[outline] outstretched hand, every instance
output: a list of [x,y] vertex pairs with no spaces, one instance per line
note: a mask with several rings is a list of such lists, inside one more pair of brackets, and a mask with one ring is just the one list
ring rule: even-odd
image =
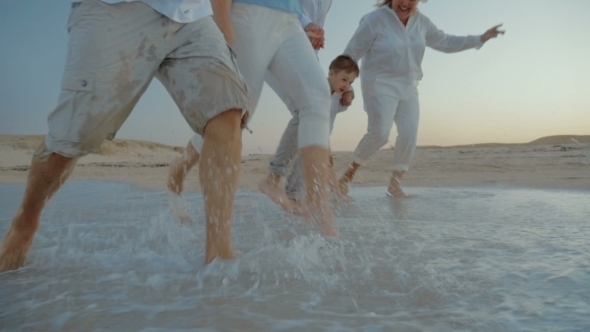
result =
[[484,43],[488,41],[489,39],[496,38],[498,35],[503,34],[501,35],[505,34],[505,30],[499,30],[499,26],[500,27],[504,24],[500,24],[491,28],[484,33],[481,37],[481,42]]

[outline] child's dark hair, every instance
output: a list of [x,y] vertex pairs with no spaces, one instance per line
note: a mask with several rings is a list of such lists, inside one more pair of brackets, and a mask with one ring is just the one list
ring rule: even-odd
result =
[[328,70],[332,70],[335,72],[346,71],[347,73],[354,72],[358,76],[360,72],[359,66],[354,59],[347,55],[342,54],[336,57],[331,63]]

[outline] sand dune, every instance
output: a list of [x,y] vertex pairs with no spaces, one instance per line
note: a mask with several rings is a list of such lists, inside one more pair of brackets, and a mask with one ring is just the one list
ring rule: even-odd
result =
[[590,143],[590,135],[560,135],[556,136],[549,136],[537,139],[529,143],[530,144],[544,145],[551,144],[586,144]]
[[[535,187],[566,188],[590,190],[590,135],[559,135],[540,138],[529,143],[513,144],[501,144],[497,143],[465,145],[448,147],[426,146],[418,148],[411,170],[404,179],[404,184],[410,186],[472,185],[485,184],[500,184]],[[159,189],[165,188],[166,170],[169,161],[181,152],[184,148],[144,141],[115,139],[104,143],[99,152],[82,158],[71,179],[90,179],[123,181],[150,188]],[[41,135],[0,135],[0,182],[24,182],[33,152],[43,139]],[[368,164],[362,167],[355,180],[354,185],[384,185],[388,183],[391,170],[391,150],[380,150]],[[265,173],[270,155],[246,155],[242,161],[241,188],[255,189],[258,181]],[[351,152],[334,152],[335,172],[340,175],[350,158]],[[187,190],[200,189],[196,170],[187,178]]]
[[[105,141],[102,145],[100,149],[96,154],[101,155],[124,155],[143,156],[146,154],[155,154],[163,152],[180,152],[184,149],[180,147],[175,147],[158,143],[146,141],[123,139],[116,139],[112,141]],[[42,135],[0,135],[0,148],[3,152],[4,149],[23,150],[34,151],[40,144],[44,136]]]
[[[481,143],[477,144],[459,145],[451,146],[448,148],[454,148],[477,147],[483,148],[488,147],[504,147],[524,145],[558,145],[581,144],[586,144],[590,143],[590,135],[557,135],[553,136],[548,136],[537,139],[527,143]],[[444,148],[441,146],[436,146],[433,145],[429,146],[422,146],[419,148]]]

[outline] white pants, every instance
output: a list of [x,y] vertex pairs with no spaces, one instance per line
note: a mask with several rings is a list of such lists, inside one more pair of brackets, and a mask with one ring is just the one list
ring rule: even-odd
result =
[[398,135],[395,143],[393,157],[393,170],[404,172],[408,170],[416,148],[420,109],[417,88],[413,86],[408,86],[407,92],[401,97],[397,97],[380,93],[363,93],[365,110],[368,116],[368,125],[367,132],[360,141],[355,150],[353,156],[353,161],[358,164],[365,164],[369,158],[388,142],[393,123],[395,122],[397,129]]
[[277,149],[270,162],[268,167],[271,172],[281,176],[285,176],[291,162],[295,157],[297,153],[297,143],[299,120],[299,112],[296,108],[294,100],[288,95],[274,76],[268,71],[265,76],[265,82],[271,87],[283,102],[291,114],[292,117],[288,123],[286,128],[281,138]]
[[[293,166],[286,180],[285,187],[285,191],[290,198],[297,199],[302,198],[303,180],[302,161],[293,149],[293,144],[288,144],[296,138],[298,123],[298,115],[295,111],[293,117],[289,122],[283,135],[278,149],[269,166],[269,170],[276,174],[284,176],[287,171],[291,159],[293,159]],[[330,112],[330,135],[332,132],[337,114],[347,109],[340,106],[341,95],[337,94],[332,94],[332,106]]]
[[[313,146],[329,148],[329,125],[330,91],[327,80],[307,37],[300,24],[296,15],[264,7],[242,3],[233,3],[231,11],[231,18],[235,35],[235,48],[239,70],[250,88],[252,99],[251,111],[249,119],[253,116],[261,93],[267,71],[272,75],[294,103],[293,107],[299,111],[298,148]],[[196,134],[191,140],[197,152],[201,152],[202,138]]]

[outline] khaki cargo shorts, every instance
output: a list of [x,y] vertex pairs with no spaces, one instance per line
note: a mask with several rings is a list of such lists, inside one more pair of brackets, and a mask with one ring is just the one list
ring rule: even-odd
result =
[[227,45],[222,34],[210,15],[188,25],[174,22],[141,2],[106,4],[98,0],[85,0],[72,6],[68,27],[69,35],[68,54],[57,107],[48,117],[49,131],[45,139],[45,150],[37,152],[37,157],[47,156],[52,153],[74,158],[96,151],[105,139],[113,139],[143,93],[149,85],[153,77],[157,77],[165,87],[194,131],[202,136],[208,120],[230,109],[242,109],[243,118],[247,116],[250,99],[248,88],[238,69],[234,54]]

